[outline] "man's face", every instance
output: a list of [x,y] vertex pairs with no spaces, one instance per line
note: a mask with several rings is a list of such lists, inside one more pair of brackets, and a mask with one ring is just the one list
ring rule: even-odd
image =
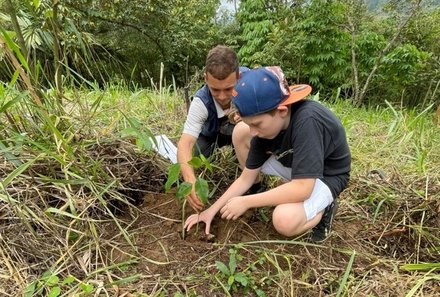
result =
[[266,139],[273,139],[283,130],[287,128],[289,119],[285,116],[288,114],[287,109],[283,109],[281,110],[277,110],[273,113],[265,113],[260,115],[245,117],[241,118],[249,127],[251,135]]
[[232,92],[234,87],[238,80],[236,72],[231,73],[229,76],[222,80],[215,79],[209,72],[205,74],[205,81],[213,97],[220,105],[224,110],[230,107],[232,96]]

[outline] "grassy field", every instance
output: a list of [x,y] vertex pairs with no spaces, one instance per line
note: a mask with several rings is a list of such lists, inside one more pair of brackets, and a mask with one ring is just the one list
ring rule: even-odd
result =
[[[380,107],[353,108],[349,102],[341,100],[324,101],[340,118],[346,129],[353,157],[351,182],[341,197],[332,235],[323,245],[313,245],[302,238],[279,237],[270,225],[270,209],[250,211],[237,222],[225,222],[217,218],[213,224],[214,239],[206,239],[199,232],[181,236],[181,218],[190,212],[172,193],[163,193],[169,164],[149,150],[151,146],[149,138],[152,134],[166,134],[175,142],[180,135],[186,112],[182,97],[167,89],[155,91],[138,90],[130,91],[122,85],[113,85],[103,89],[84,89],[67,92],[62,104],[56,101],[51,93],[42,94],[46,102],[42,108],[30,97],[4,86],[0,89],[0,176],[0,296],[340,296],[440,296],[440,128],[433,124],[433,108],[407,110],[385,103]],[[230,149],[224,149],[212,161],[213,173],[200,172],[208,181],[215,197],[240,173]]]

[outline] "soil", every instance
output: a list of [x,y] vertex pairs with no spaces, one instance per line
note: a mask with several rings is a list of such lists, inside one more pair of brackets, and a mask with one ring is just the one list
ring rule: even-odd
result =
[[[295,286],[291,285],[290,292],[284,292],[283,296],[309,296],[325,296],[335,294],[352,252],[356,250],[356,259],[352,273],[361,275],[370,268],[374,285],[370,284],[364,296],[385,290],[394,293],[380,296],[403,296],[411,287],[410,283],[407,287],[395,281],[395,266],[390,261],[407,262],[415,245],[411,230],[400,226],[386,228],[387,222],[375,223],[368,215],[356,216],[361,210],[354,210],[345,202],[349,195],[348,191],[340,197],[339,210],[334,223],[332,236],[322,245],[316,246],[307,241],[307,235],[294,239],[284,237],[276,233],[270,221],[271,209],[249,210],[238,221],[227,221],[216,217],[212,223],[210,236],[204,235],[204,224],[192,229],[188,234],[182,235],[182,204],[171,194],[151,193],[145,196],[137,211],[124,214],[119,218],[127,224],[127,230],[131,237],[136,250],[123,239],[118,230],[113,231],[112,242],[120,242],[109,250],[109,255],[114,262],[118,263],[136,259],[138,263],[129,269],[129,275],[136,273],[142,275],[142,281],[137,282],[138,291],[152,295],[156,292],[168,292],[163,296],[174,296],[170,293],[181,292],[190,296],[224,296],[225,294],[218,282],[221,275],[216,267],[216,260],[228,264],[231,248],[236,249],[243,258],[236,268],[246,272],[255,262],[255,275],[266,275],[267,279],[279,279],[280,270],[291,271],[291,277],[298,282]],[[267,296],[271,296],[280,290],[283,285],[256,281],[257,286],[265,291]],[[234,296],[255,296],[255,290],[244,291],[241,287]],[[433,261],[428,254],[420,254],[421,260]],[[385,271],[390,274],[385,277],[375,279],[377,275]],[[186,206],[185,215],[191,214],[192,210]],[[289,264],[283,254],[291,255]],[[270,262],[269,258],[276,262],[276,266]],[[432,290],[438,290],[438,286],[434,286]],[[274,254],[267,254],[267,250]],[[390,281],[383,281],[388,277]]]

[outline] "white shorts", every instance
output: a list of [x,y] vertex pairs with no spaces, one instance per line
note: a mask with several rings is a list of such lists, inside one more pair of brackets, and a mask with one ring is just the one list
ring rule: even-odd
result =
[[[303,202],[304,210],[306,215],[307,221],[311,220],[319,213],[332,203],[333,199],[332,193],[326,184],[319,179],[316,179],[314,188],[311,195],[308,199]],[[262,174],[277,176],[282,178],[286,181],[290,181],[291,172],[291,168],[285,167],[278,161],[276,160],[274,156],[271,156],[264,164],[262,167]]]

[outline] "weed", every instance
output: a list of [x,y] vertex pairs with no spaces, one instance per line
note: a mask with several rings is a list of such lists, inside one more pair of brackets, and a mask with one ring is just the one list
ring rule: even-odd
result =
[[216,267],[219,271],[216,277],[216,279],[224,290],[230,297],[230,293],[242,292],[243,295],[247,295],[251,292],[255,293],[258,297],[267,296],[259,287],[259,282],[255,278],[253,271],[255,270],[255,266],[251,265],[247,267],[241,271],[238,271],[237,266],[238,262],[242,261],[242,256],[238,254],[238,248],[230,248],[229,251],[229,261],[227,265],[220,261],[216,261]]

